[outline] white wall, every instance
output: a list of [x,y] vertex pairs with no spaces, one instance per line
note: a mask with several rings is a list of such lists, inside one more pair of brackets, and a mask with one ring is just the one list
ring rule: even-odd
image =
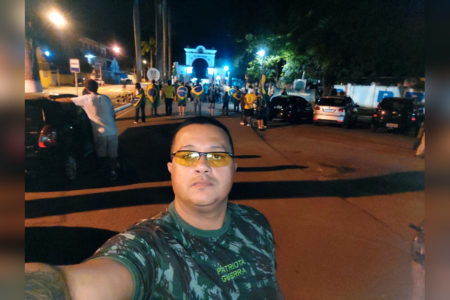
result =
[[350,84],[344,85],[334,85],[335,89],[342,90],[358,104],[363,107],[374,108],[378,105],[380,99],[388,96],[395,97],[400,97],[400,89],[396,86],[378,86],[374,83],[370,85],[354,85]]

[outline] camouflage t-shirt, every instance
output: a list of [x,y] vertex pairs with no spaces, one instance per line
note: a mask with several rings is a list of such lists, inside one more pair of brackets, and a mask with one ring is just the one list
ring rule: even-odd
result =
[[135,286],[134,299],[282,299],[276,276],[276,266],[273,237],[269,223],[261,213],[250,207],[229,203],[225,223],[221,229],[206,231],[195,228],[183,221],[177,214],[172,202],[166,211],[150,219],[141,221],[124,232],[110,239],[94,254],[93,258],[108,257],[125,265],[132,273]]

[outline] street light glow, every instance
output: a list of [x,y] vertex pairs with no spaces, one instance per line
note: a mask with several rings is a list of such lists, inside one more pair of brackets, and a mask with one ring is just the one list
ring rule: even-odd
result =
[[257,54],[258,56],[263,57],[265,56],[265,51],[266,50],[262,49],[258,51]]
[[62,15],[62,14],[55,10],[52,10],[48,15],[49,20],[53,23],[56,27],[61,28],[65,27],[67,25],[67,21],[66,20]]
[[51,54],[49,50],[45,50],[47,51],[44,51],[45,56],[49,57]]
[[147,60],[144,59],[142,62],[144,63],[142,64],[147,64]]
[[224,66],[224,70],[226,73],[229,69],[229,67],[228,66]]
[[117,54],[120,54],[121,50],[119,46],[115,45],[112,47],[113,52]]

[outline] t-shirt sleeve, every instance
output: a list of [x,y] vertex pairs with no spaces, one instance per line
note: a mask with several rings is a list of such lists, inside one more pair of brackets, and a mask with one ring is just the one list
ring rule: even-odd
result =
[[100,248],[96,252],[90,259],[101,258],[108,258],[123,264],[128,269],[132,275],[134,283],[134,295],[133,299],[148,299],[151,292],[154,280],[156,275],[155,268],[155,251],[151,248],[152,233],[146,232],[145,233],[138,227],[134,227],[123,233],[117,235],[111,238]]
[[83,107],[85,105],[86,101],[87,98],[83,96],[81,96],[77,97],[71,98],[71,100],[75,105]]

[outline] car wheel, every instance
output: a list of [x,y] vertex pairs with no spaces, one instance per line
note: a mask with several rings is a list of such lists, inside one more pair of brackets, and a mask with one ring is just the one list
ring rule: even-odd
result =
[[65,174],[67,178],[71,181],[75,180],[77,175],[78,164],[76,159],[73,154],[68,154],[66,158],[65,157],[64,168]]

